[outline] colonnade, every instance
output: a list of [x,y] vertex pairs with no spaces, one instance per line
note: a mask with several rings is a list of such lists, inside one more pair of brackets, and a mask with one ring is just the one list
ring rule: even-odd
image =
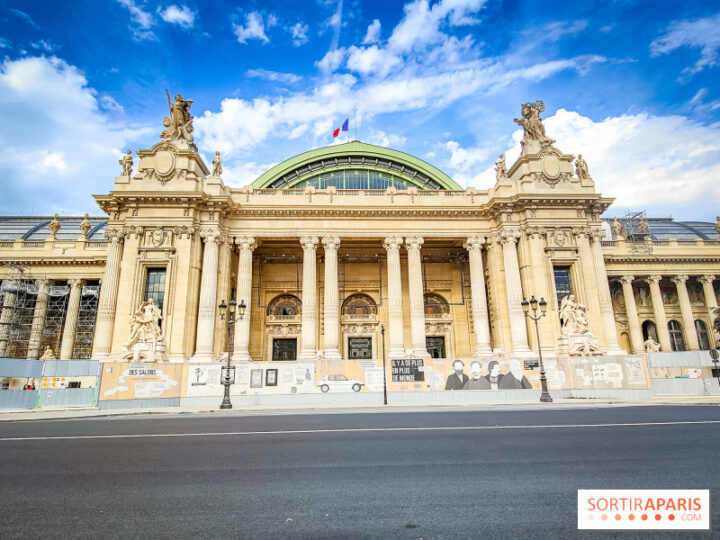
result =
[[[649,286],[654,319],[657,330],[658,340],[662,351],[671,351],[672,347],[667,316],[660,286],[660,282],[664,276],[660,275],[650,275],[637,279]],[[687,287],[688,274],[667,276],[674,285],[677,293],[678,302],[680,309],[686,344],[688,350],[699,350],[698,336],[695,327],[695,319]],[[632,351],[638,353],[645,352],[643,334],[635,298],[633,287],[636,277],[632,275],[623,275],[616,278],[622,285]],[[718,306],[713,284],[717,276],[711,275],[702,275],[697,277],[698,281],[702,283],[705,302],[711,322],[714,318],[714,311]]]

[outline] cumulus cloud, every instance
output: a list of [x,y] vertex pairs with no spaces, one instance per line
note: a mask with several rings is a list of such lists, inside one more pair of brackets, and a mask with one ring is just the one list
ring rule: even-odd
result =
[[401,59],[397,56],[385,52],[379,49],[375,44],[366,48],[349,47],[348,52],[347,66],[351,70],[362,75],[369,75],[371,74],[382,77],[386,76],[391,70],[394,67],[401,63]]
[[3,196],[0,200],[0,212],[16,214],[20,208],[24,213],[83,212],[99,212],[91,197],[90,193],[104,193],[111,189],[114,176],[120,171],[117,161],[128,143],[154,133],[157,129],[135,129],[112,122],[107,113],[102,110],[97,93],[87,85],[87,81],[81,72],[58,58],[29,57],[13,61],[5,60],[0,66],[0,92],[3,96],[0,105],[0,139],[4,141],[0,149],[0,175],[3,179]]
[[[245,22],[244,26],[233,23],[233,30],[239,43],[246,44],[248,40],[256,39],[266,43],[270,42],[265,32],[266,25],[260,12],[254,11],[247,14],[245,18]],[[274,18],[268,22],[276,23],[277,19]],[[267,25],[272,27],[272,24]]]
[[[716,202],[720,197],[720,186],[717,181],[720,174],[720,124],[702,125],[684,116],[654,116],[646,114],[627,114],[595,121],[576,112],[561,109],[544,120],[547,133],[556,139],[555,147],[566,153],[582,154],[595,181],[597,190],[607,196],[616,197],[615,208],[647,209],[652,213],[666,213],[672,208],[686,213],[695,219],[710,218],[716,210]],[[483,163],[479,153],[472,162],[479,172],[469,175],[468,161],[464,156],[473,154],[472,149],[464,149],[454,145],[445,148],[451,151],[451,157],[443,161],[452,177],[464,185],[485,188],[493,186],[495,181],[493,165],[497,153],[506,150],[508,167],[520,156],[521,129],[512,133],[513,144],[497,148]]]
[[121,5],[127,9],[130,13],[132,21],[136,24],[132,27],[133,31],[133,38],[136,40],[157,40],[157,36],[149,29],[156,24],[151,12],[141,9],[134,0],[115,0]]
[[370,25],[368,26],[366,34],[362,42],[364,44],[371,44],[375,43],[379,41],[380,35],[381,24],[378,19],[374,19]]
[[406,137],[391,133],[389,134],[380,130],[373,130],[367,138],[367,142],[380,146],[396,148],[401,147],[406,143],[407,139]]
[[293,45],[298,46],[305,44],[308,40],[307,33],[309,29],[309,25],[299,22],[289,28],[292,36]]
[[180,6],[174,4],[167,7],[163,10],[158,7],[158,12],[164,21],[172,24],[176,24],[183,28],[188,29],[194,27],[196,12],[189,7],[184,5]]
[[720,13],[709,17],[693,20],[674,21],[668,27],[665,33],[654,40],[650,45],[651,56],[657,56],[672,52],[682,47],[701,48],[701,56],[694,65],[686,68],[682,72],[692,75],[708,67],[715,67],[718,63],[718,51],[720,47],[720,33],[718,29],[720,25]]
[[287,84],[293,84],[298,82],[303,79],[299,76],[294,74],[272,71],[260,68],[262,69],[251,69],[246,71],[246,76],[256,78],[272,81],[281,82]]

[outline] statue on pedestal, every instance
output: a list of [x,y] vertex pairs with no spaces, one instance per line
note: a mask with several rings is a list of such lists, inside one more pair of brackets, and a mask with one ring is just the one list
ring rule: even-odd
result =
[[223,171],[220,153],[219,151],[216,151],[215,159],[214,157],[212,164],[213,165],[212,174],[213,177],[220,177]]
[[92,227],[90,222],[89,219],[89,214],[86,213],[79,227],[82,235],[83,237],[87,237],[88,232],[90,231]]
[[134,362],[141,360],[151,362],[162,360],[164,356],[164,342],[159,324],[162,317],[161,311],[152,298],[142,303],[131,317],[130,340],[122,346],[127,358],[131,357]]
[[166,88],[166,93],[171,116],[164,118],[163,124],[166,128],[161,134],[162,140],[184,140],[192,145],[194,139],[191,134],[193,130],[192,119],[192,115],[188,112],[194,100],[185,100],[180,93],[175,96],[175,102],[173,102]]
[[575,169],[577,177],[581,180],[586,180],[590,178],[587,164],[585,160],[583,159],[581,153],[576,160],[575,165]]
[[501,154],[495,164],[496,175],[496,179],[497,183],[500,183],[508,180],[506,165],[504,154]]
[[46,346],[45,350],[44,352],[40,358],[40,360],[45,361],[50,360],[54,360],[57,358],[56,357],[53,350],[50,346]]
[[559,351],[574,356],[585,356],[598,355],[603,354],[599,348],[597,339],[589,330],[589,324],[586,313],[586,306],[576,301],[575,296],[571,294],[564,297],[561,302],[559,315],[561,320],[561,336],[559,339]]
[[59,217],[57,213],[53,215],[53,220],[48,224],[48,228],[50,232],[50,234],[53,239],[55,238],[57,233],[60,229],[61,225],[58,218]]
[[523,149],[527,143],[536,143],[540,149],[545,148],[553,144],[555,140],[550,138],[546,135],[544,126],[539,115],[545,110],[543,101],[539,100],[532,103],[522,104],[521,109],[522,119],[515,118],[514,122],[523,127],[524,131],[523,140],[520,142]]
[[648,353],[653,353],[660,352],[661,348],[660,344],[655,341],[652,337],[648,337],[648,338],[644,343],[645,352]]
[[122,167],[122,176],[126,176],[128,177],[132,175],[133,159],[131,154],[131,150],[128,149],[126,153],[120,161],[119,159],[119,163]]
[[617,217],[614,217],[613,222],[611,226],[614,234],[614,239],[619,240],[626,240],[627,234],[625,225],[619,222]]

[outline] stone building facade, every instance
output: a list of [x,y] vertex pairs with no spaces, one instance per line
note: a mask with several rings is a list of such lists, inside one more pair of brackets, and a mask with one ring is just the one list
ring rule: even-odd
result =
[[[620,223],[601,218],[613,201],[599,193],[584,161],[561,151],[527,127],[521,156],[507,169],[503,157],[497,162],[497,182],[490,190],[463,189],[439,169],[409,154],[356,141],[308,151],[274,166],[250,185],[234,189],[224,183],[219,153],[210,171],[187,133],[171,132],[152,148],[138,151],[137,173],[128,154],[108,194],[94,195],[106,217],[0,218],[0,259],[3,269],[0,357],[92,358],[105,363],[164,363],[190,366],[219,365],[229,352],[235,365],[290,362],[314,366],[314,382],[341,372],[363,381],[359,364],[380,366],[383,350],[388,360],[422,359],[445,377],[453,360],[479,361],[484,373],[493,359],[508,365],[515,358],[531,373],[541,345],[544,358],[567,362],[573,357],[616,358],[641,354],[656,343],[661,351],[706,349],[717,345],[711,327],[718,300],[720,237],[715,224],[646,217]],[[568,333],[560,310],[566,297],[572,297],[587,325],[581,333]],[[536,328],[526,320],[520,301],[531,296],[548,301],[548,312]],[[218,306],[233,299],[247,308],[229,333]],[[156,307],[155,330],[147,333],[142,321]]]

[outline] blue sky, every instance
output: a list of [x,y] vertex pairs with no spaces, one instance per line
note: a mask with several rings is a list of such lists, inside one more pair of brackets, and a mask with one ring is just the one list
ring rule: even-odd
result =
[[513,122],[521,103],[541,98],[545,103],[546,130],[564,153],[583,154],[602,194],[618,198],[611,214],[630,208],[687,219],[714,221],[720,198],[720,6],[711,2],[642,1],[544,2],[483,0],[397,1],[324,0],[251,2],[160,0],[72,0],[57,2],[0,0],[0,176],[3,182],[0,212],[8,214],[99,213],[89,194],[109,192],[122,150],[149,148],[157,141],[167,109],[164,88],[194,100],[196,139],[206,160],[218,149],[223,153],[226,184],[243,187],[271,166],[300,152],[333,143],[331,132],[349,115],[351,132],[361,140],[402,150],[431,162],[465,186],[489,188],[494,180],[492,165],[502,151],[511,163],[519,153],[520,131]]

